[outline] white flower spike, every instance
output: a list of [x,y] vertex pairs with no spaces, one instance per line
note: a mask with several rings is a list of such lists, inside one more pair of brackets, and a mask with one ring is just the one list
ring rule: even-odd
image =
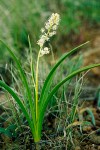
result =
[[49,40],[50,38],[51,37],[56,34],[56,32],[60,19],[60,18],[59,14],[55,13],[53,13],[49,19],[45,24],[45,27],[41,29],[41,32],[42,34],[40,38],[37,43],[40,47],[40,56],[42,56],[46,54],[50,54],[48,53],[50,52],[48,47],[44,47],[45,42]]

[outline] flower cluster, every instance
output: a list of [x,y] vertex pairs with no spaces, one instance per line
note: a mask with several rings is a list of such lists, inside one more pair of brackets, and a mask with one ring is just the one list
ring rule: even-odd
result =
[[41,32],[42,34],[40,38],[37,43],[40,47],[40,55],[43,56],[44,54],[48,54],[49,52],[49,48],[48,47],[44,47],[45,42],[49,41],[50,37],[51,37],[56,34],[56,32],[59,22],[60,18],[59,14],[55,13],[53,13],[49,19],[45,24],[45,27],[41,29]]

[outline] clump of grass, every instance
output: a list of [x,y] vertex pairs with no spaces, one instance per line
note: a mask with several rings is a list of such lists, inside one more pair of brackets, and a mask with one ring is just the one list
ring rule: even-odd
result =
[[[40,94],[39,91],[39,80],[38,76],[39,72],[39,66],[40,60],[42,56],[49,53],[50,52],[50,48],[48,48],[47,44],[48,44],[50,37],[51,37],[56,34],[56,30],[58,26],[60,18],[59,19],[59,14],[55,13],[56,14],[53,13],[49,20],[46,22],[45,27],[41,29],[42,34],[40,38],[37,43],[39,46],[39,51],[38,53],[36,65],[34,66],[33,62],[32,51],[31,43],[29,37],[29,46],[31,58],[30,64],[31,72],[31,82],[33,85],[33,91],[32,88],[31,88],[24,70],[23,69],[21,65],[20,61],[9,47],[1,40],[0,41],[3,45],[5,47],[6,47],[9,52],[16,63],[19,73],[20,76],[19,77],[21,81],[22,81],[24,94],[26,95],[26,98],[24,99],[20,96],[18,94],[15,90],[8,86],[7,84],[0,80],[0,86],[10,93],[13,98],[17,103],[19,107],[26,119],[30,129],[35,143],[39,142],[41,139],[42,126],[46,109],[49,103],[53,96],[58,90],[62,85],[71,79],[76,75],[88,70],[92,68],[100,66],[100,64],[95,64],[78,69],[70,73],[63,79],[59,82],[51,89],[51,85],[57,69],[66,58],[77,51],[78,50],[84,45],[88,43],[88,42],[85,43],[71,50],[70,52],[66,53],[62,56],[61,57],[51,70],[49,74],[47,76],[43,84],[43,86]],[[72,112],[70,116],[70,123],[73,123],[74,115],[76,108],[73,104],[72,111]],[[76,102],[76,101],[77,100],[73,101]],[[68,130],[67,130],[68,132],[70,131]]]

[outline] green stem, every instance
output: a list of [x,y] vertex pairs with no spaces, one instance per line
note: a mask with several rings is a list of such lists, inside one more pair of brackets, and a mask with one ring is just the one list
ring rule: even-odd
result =
[[28,37],[29,44],[30,56],[30,65],[32,77],[32,80],[35,88],[35,81],[34,68],[33,63],[32,52],[32,48],[29,36]]
[[38,114],[38,75],[39,63],[40,54],[41,48],[38,54],[37,60],[36,71],[36,99],[35,103],[36,109],[36,120],[37,122]]

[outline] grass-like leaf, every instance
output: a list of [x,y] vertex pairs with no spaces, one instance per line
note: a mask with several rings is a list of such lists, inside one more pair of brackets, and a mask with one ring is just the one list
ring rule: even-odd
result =
[[63,84],[67,81],[72,78],[76,75],[80,73],[88,70],[92,68],[100,66],[100,64],[92,64],[94,65],[87,66],[77,70],[70,74],[63,80],[56,85],[48,95],[47,99],[45,99],[45,101],[44,105],[43,105],[41,110],[40,111],[39,121],[38,121],[40,132],[41,133],[43,118],[44,118],[44,114],[46,110],[48,104],[52,97]]
[[27,93],[29,105],[30,107],[31,117],[32,115],[33,120],[35,120],[34,107],[32,97],[31,91],[27,81],[27,79],[23,70],[20,63],[20,59],[19,61],[11,49],[1,40],[0,41],[5,47],[6,47],[13,59],[15,61],[20,74],[20,76],[22,80],[24,86]]
[[0,80],[0,86],[6,90],[8,92],[9,92],[14,99],[17,103],[25,116],[28,122],[31,129],[32,129],[32,124],[28,113],[24,105],[19,98],[15,92],[6,84]]
[[48,75],[44,83],[43,88],[41,94],[40,100],[40,104],[41,106],[40,107],[44,105],[42,104],[46,102],[44,102],[48,95],[48,93],[50,89],[51,84],[54,76],[55,72],[62,62],[68,57],[79,50],[82,46],[86,45],[89,41],[87,41],[87,42],[76,47],[67,53],[64,54],[58,61],[54,66]]

